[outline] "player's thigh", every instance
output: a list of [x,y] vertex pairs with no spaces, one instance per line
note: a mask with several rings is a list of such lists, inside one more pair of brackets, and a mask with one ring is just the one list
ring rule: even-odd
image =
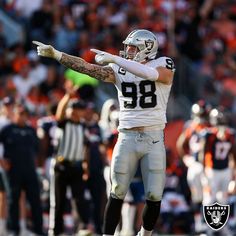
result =
[[232,170],[229,168],[224,169],[226,170],[222,170],[221,177],[219,181],[221,183],[221,187],[220,191],[224,192],[228,192],[229,184],[232,178]]
[[203,169],[203,165],[201,163],[194,161],[188,169],[187,175],[187,179],[188,183],[191,187],[201,187],[202,185]]
[[206,174],[207,184],[209,188],[211,195],[215,197],[216,194],[219,188],[219,174],[214,170],[210,168],[207,168],[205,171]]
[[121,134],[119,137],[117,142],[113,151],[111,166],[111,182],[112,184],[111,193],[116,195],[116,197],[121,198],[123,199],[125,195],[126,194],[131,181],[136,171],[138,163],[138,158],[135,151],[136,147],[136,145],[135,141],[133,137],[128,135],[129,134]]
[[165,179],[166,159],[166,153],[164,143],[160,138],[160,142],[153,144],[149,144],[152,145],[152,146],[149,151],[141,160],[141,167],[144,186],[145,192],[146,197],[148,200],[157,201],[161,200],[165,183]]

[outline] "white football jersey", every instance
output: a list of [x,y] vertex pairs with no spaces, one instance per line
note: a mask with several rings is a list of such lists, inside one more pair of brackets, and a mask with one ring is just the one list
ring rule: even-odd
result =
[[[120,108],[119,121],[119,125],[118,129],[146,126],[159,126],[163,128],[165,127],[166,119],[166,111],[169,94],[171,89],[171,85],[164,84],[157,81],[153,81],[141,78],[132,74],[115,64],[112,63],[108,65],[111,66],[115,73],[116,81],[115,85],[118,91],[118,96]],[[165,67],[173,71],[175,70],[174,64],[171,58],[165,57],[160,57],[160,58],[147,62],[146,66],[147,65],[154,68],[161,67]]]

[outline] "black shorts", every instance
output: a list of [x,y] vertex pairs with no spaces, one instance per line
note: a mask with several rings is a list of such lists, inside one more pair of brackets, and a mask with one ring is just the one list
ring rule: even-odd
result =
[[4,192],[5,190],[5,185],[2,172],[0,172],[0,192]]

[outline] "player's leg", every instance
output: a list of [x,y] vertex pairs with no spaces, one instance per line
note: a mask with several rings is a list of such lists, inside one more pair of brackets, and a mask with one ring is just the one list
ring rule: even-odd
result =
[[229,184],[232,178],[232,170],[229,168],[223,169],[225,170],[220,171],[219,180],[220,185],[219,192],[220,192],[218,196],[217,197],[218,202],[222,204],[228,204],[228,200],[229,194],[228,195]]
[[[42,214],[42,210],[40,196],[40,189],[37,173],[32,171],[31,174],[29,171],[27,176],[28,176],[27,180],[25,180],[25,197],[23,197],[24,201],[23,203],[26,203],[26,199],[29,202],[31,211],[31,217],[33,225],[32,230],[35,234],[39,235],[43,235],[43,229]],[[24,236],[26,235],[25,233]]]
[[131,185],[131,189],[133,193],[134,200],[134,204],[136,208],[136,215],[134,223],[134,229],[136,233],[137,233],[140,228],[141,228],[142,224],[142,213],[145,203],[145,196],[143,183],[141,179]]
[[20,230],[19,221],[19,202],[21,190],[21,187],[19,182],[18,179],[14,178],[15,177],[10,176],[9,181],[9,190],[7,202],[8,202],[8,215],[7,224],[8,230],[12,233],[16,233],[14,234],[18,235]]
[[145,206],[143,212],[143,225],[139,233],[140,236],[150,236],[154,228],[160,213],[160,208],[163,191],[165,183],[166,156],[165,148],[163,138],[163,131],[154,131],[149,134],[155,142],[149,142],[149,149],[148,154],[144,156],[141,160],[141,167],[144,186],[145,191],[146,201]]
[[63,225],[64,227],[63,216],[64,208],[66,200],[66,193],[67,181],[65,175],[65,169],[64,171],[62,167],[61,169],[61,163],[53,163],[56,165],[53,165],[53,170],[51,182],[50,199],[50,205],[49,224],[49,228],[48,235],[51,236],[51,235],[63,233]]
[[134,197],[134,192],[132,191],[133,181],[131,181],[131,183],[123,204],[122,209],[122,226],[121,230],[120,235],[125,236],[133,236],[134,234],[134,226],[136,211],[136,205]]
[[81,223],[79,228],[82,229],[87,229],[89,223],[90,215],[88,210],[89,206],[89,205],[85,197],[85,193],[86,187],[83,177],[82,162],[77,164],[79,166],[76,166],[70,167],[69,182],[71,189],[73,198],[74,198],[75,203],[77,211],[80,217]]
[[203,165],[200,163],[194,160],[188,168],[187,176],[187,180],[191,191],[192,203],[192,207],[194,215],[195,229],[196,232],[202,232],[204,227],[203,223],[202,212],[203,192],[202,178],[203,174]]
[[135,136],[131,134],[121,132],[119,135],[119,137],[114,149],[113,154],[111,165],[111,180],[112,184],[111,191],[106,207],[104,215],[104,222],[103,231],[104,235],[113,235],[118,224],[120,220],[122,204],[129,187],[130,182],[134,175],[137,168],[138,159],[136,158],[135,151],[136,145],[135,140]]
[[215,170],[211,168],[206,168],[205,172],[207,181],[207,185],[209,189],[208,188],[208,193],[204,200],[204,204],[208,205],[209,204],[213,204],[216,200],[217,202],[217,194],[219,187],[219,178]]

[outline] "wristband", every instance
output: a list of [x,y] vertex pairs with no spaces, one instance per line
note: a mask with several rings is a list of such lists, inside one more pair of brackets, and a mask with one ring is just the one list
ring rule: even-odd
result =
[[58,51],[59,50],[54,49],[54,58],[58,61],[60,61],[62,56],[62,52]]

